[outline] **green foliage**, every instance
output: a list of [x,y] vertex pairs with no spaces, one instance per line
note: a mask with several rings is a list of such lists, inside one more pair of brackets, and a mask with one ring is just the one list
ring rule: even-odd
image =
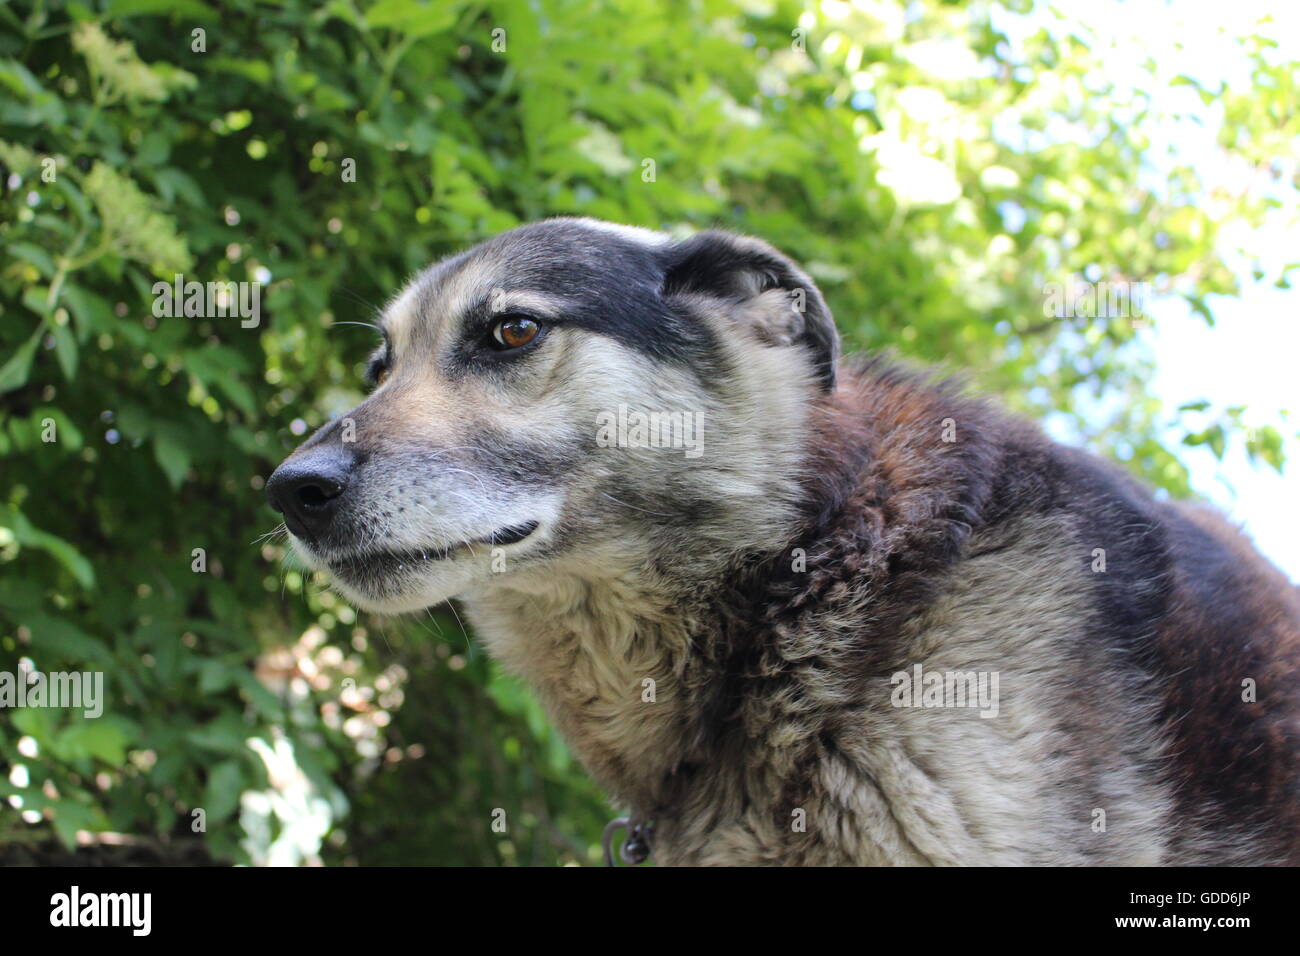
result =
[[[1261,213],[1245,196],[1207,207],[1189,168],[1158,192],[1138,185],[1152,108],[1106,85],[1089,37],[1076,30],[1040,31],[1015,44],[997,26],[1023,5],[861,4],[829,19],[792,2],[418,2],[16,2],[0,9],[0,414],[0,670],[99,669],[107,675],[104,717],[35,709],[0,714],[0,844],[114,831],[165,844],[200,839],[215,857],[294,862],[314,853],[302,821],[327,834],[325,859],[394,863],[588,863],[609,808],[577,769],[529,696],[485,660],[447,610],[413,626],[359,619],[314,578],[282,565],[285,549],[261,493],[263,478],[307,431],[357,400],[368,333],[356,328],[415,269],[506,228],[545,216],[578,213],[676,231],[718,224],[767,237],[804,263],[824,289],[849,343],[971,369],[979,383],[1033,414],[1049,412],[1175,494],[1187,493],[1186,471],[1161,436],[1160,408],[1143,392],[1146,363],[1137,318],[1045,318],[1044,289],[1050,281],[1147,282],[1185,297],[1209,319],[1209,297],[1236,289],[1215,248],[1218,230]],[[1280,67],[1253,50],[1268,96],[1213,91],[1233,129],[1222,148],[1258,166],[1295,143],[1294,64]],[[153,286],[179,273],[203,282],[262,281],[262,319],[155,317]],[[1187,442],[1221,446],[1243,429],[1239,409],[1187,430]],[[1280,467],[1281,437],[1266,425],[1246,434],[1253,454]],[[506,834],[490,829],[495,809],[506,810]]]

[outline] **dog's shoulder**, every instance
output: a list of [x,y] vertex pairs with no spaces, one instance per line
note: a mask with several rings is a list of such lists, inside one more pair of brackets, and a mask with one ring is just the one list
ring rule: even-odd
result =
[[[1116,811],[1130,845],[1129,862],[1242,862],[1250,845],[1255,860],[1286,859],[1295,855],[1297,710],[1292,692],[1300,655],[1298,592],[1229,524],[1207,508],[1166,504],[1117,466],[1050,440],[1041,431],[948,382],[877,359],[848,367],[811,422],[806,528],[777,567],[761,600],[748,602],[739,671],[768,675],[764,693],[837,718],[819,723],[754,705],[755,720],[798,725],[809,740],[833,740],[836,753],[865,753],[863,742],[924,734],[972,742],[971,725],[944,713],[880,714],[881,680],[918,662],[945,672],[1000,669],[1008,719],[996,733],[974,733],[1003,762],[1000,771],[1027,813],[1039,815],[1033,831],[1081,848],[1056,859],[1117,859],[1099,841],[1069,840],[1059,820],[1082,826],[1098,808]],[[960,759],[929,769],[973,804],[993,798],[963,783]],[[777,622],[766,641],[753,622]],[[1035,777],[1052,784],[1044,790],[1024,781]],[[728,688],[728,700],[746,696],[743,688]],[[878,781],[881,766],[861,768]]]

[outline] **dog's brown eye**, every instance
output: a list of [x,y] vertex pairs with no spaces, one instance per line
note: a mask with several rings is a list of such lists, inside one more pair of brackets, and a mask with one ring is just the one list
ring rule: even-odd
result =
[[372,356],[365,370],[365,379],[370,386],[377,387],[383,384],[390,375],[389,357],[381,352]]
[[538,323],[530,318],[522,316],[512,316],[497,322],[492,331],[493,338],[500,346],[506,349],[519,348],[528,344],[536,338],[542,328]]

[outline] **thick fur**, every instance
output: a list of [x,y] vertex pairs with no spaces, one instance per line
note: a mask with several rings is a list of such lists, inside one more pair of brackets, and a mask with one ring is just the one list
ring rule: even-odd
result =
[[[306,561],[333,572],[341,592],[373,611],[403,612],[459,596],[490,651],[535,688],[582,762],[615,800],[654,822],[658,864],[1300,864],[1300,593],[1221,518],[1206,509],[1160,502],[1126,475],[943,383],[879,359],[840,361],[831,315],[808,276],[765,243],[713,232],[684,241],[584,220],[556,220],[509,233],[420,275],[385,315],[387,382],[345,417],[357,426],[345,498],[327,531],[297,542]],[[668,448],[600,447],[594,440],[596,417],[619,406],[697,411],[704,418],[704,453],[695,459]],[[997,716],[971,708],[898,706],[896,674],[923,671],[998,675]],[[503,302],[554,322],[543,344],[516,359],[480,355],[475,344]],[[282,467],[302,469],[341,448],[337,421],[315,436]],[[495,550],[480,542],[522,521],[538,524],[530,536]],[[427,548],[446,557],[407,560]]]

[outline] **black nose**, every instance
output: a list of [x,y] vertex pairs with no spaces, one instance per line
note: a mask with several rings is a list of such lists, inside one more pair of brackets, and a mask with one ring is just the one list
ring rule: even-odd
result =
[[347,452],[335,447],[321,447],[294,457],[281,464],[267,482],[266,489],[268,500],[272,507],[283,514],[287,526],[294,535],[311,539],[319,536],[328,527],[340,504],[347,486],[353,459]]

